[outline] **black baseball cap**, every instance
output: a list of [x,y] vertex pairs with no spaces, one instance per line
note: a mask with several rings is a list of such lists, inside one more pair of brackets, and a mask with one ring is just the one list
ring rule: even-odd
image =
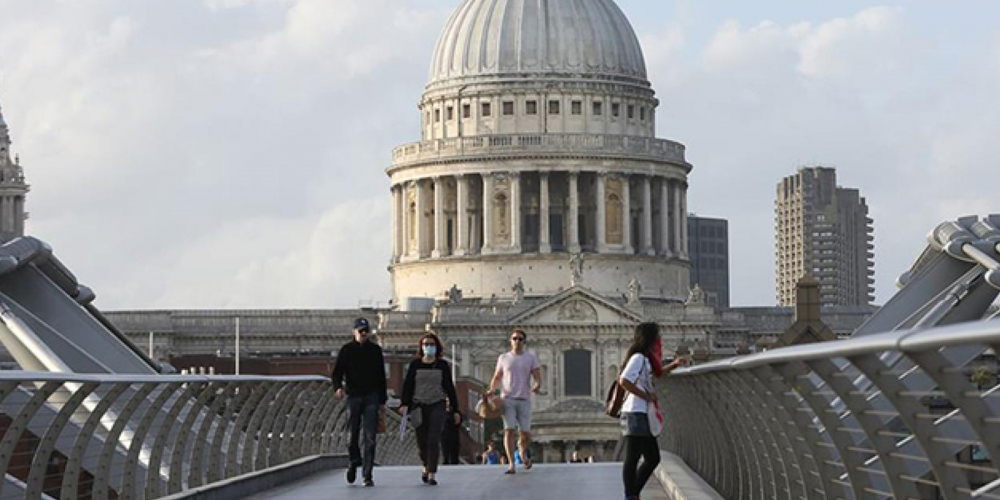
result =
[[368,321],[365,317],[360,317],[354,320],[354,327],[353,325],[354,330],[370,330],[370,326]]

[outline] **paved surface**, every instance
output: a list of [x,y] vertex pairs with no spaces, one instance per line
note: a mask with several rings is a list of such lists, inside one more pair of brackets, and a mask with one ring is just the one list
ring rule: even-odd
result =
[[[504,500],[565,499],[584,500],[606,500],[623,498],[620,463],[600,463],[596,464],[537,464],[529,471],[520,470],[513,476],[503,474],[504,466],[449,466],[440,468],[437,477],[440,485],[431,487],[420,483],[420,467],[376,467],[374,478],[376,483],[375,488],[363,488],[360,476],[354,486],[346,484],[343,469],[313,475],[297,482],[249,497],[253,500],[304,499],[376,499],[437,500],[461,499]],[[654,476],[643,493],[643,500],[663,500],[667,498],[660,484]]]

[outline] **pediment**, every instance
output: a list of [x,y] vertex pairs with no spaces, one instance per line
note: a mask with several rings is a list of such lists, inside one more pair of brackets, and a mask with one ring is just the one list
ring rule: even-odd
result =
[[642,317],[636,313],[604,298],[583,287],[574,287],[560,293],[512,318],[511,322],[517,324],[610,324],[633,323],[642,322]]

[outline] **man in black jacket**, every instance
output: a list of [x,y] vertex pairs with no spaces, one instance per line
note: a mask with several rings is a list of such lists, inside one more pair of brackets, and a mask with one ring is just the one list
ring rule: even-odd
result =
[[[347,483],[355,482],[358,467],[362,465],[362,470],[365,486],[375,486],[372,476],[375,456],[377,427],[380,412],[384,412],[387,399],[385,366],[382,348],[368,339],[371,332],[368,320],[362,317],[354,321],[354,340],[342,346],[338,354],[332,376],[332,381],[338,400],[345,396],[345,383],[350,415],[350,432],[349,453],[350,463],[346,475]],[[359,443],[359,434],[363,426],[364,452],[363,459]]]

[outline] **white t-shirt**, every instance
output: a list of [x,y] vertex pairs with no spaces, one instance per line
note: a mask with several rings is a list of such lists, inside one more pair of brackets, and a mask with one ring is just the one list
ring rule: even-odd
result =
[[[640,353],[636,353],[629,358],[621,376],[634,384],[643,391],[652,392],[653,383],[652,378],[653,374],[651,364],[646,356]],[[646,413],[648,405],[647,401],[627,391],[627,395],[622,405],[621,412],[627,412]]]

